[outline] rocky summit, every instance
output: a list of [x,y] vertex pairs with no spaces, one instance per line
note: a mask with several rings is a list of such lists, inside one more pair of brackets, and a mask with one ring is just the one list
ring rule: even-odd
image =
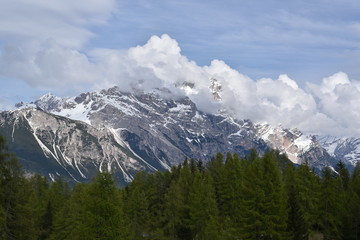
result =
[[[226,153],[230,152],[244,156],[255,148],[260,154],[269,149],[276,149],[287,154],[290,160],[296,164],[307,163],[319,171],[326,166],[335,166],[340,159],[351,167],[356,163],[357,159],[348,157],[352,155],[339,147],[337,152],[329,151],[330,144],[325,141],[319,142],[315,136],[305,135],[297,129],[288,129],[263,123],[254,123],[249,120],[235,119],[224,111],[214,115],[200,111],[194,103],[187,97],[172,98],[160,91],[148,93],[136,93],[122,92],[117,86],[109,89],[96,92],[84,93],[72,98],[61,98],[48,94],[32,103],[18,105],[16,110],[1,112],[0,117],[0,133],[8,139],[9,150],[16,153],[28,174],[39,173],[54,179],[60,176],[68,181],[77,182],[87,182],[99,171],[108,171],[113,173],[120,185],[127,185],[138,171],[152,171],[169,169],[189,158],[207,161],[218,152]],[[354,146],[355,139],[352,143],[343,142],[340,144]],[[213,90],[217,100],[221,98],[220,94]],[[222,89],[214,83],[214,89]]]

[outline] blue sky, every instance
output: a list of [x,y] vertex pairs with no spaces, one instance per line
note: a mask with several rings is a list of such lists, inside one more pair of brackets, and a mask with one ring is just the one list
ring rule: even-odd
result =
[[109,21],[110,25],[94,28],[95,32],[99,33],[99,37],[94,39],[89,43],[99,46],[115,48],[127,48],[143,43],[151,36],[166,33],[179,42],[183,55],[195,61],[200,65],[208,65],[212,59],[221,59],[234,68],[256,79],[263,77],[276,77],[280,74],[285,73],[301,82],[310,81],[319,81],[323,78],[339,71],[347,72],[352,78],[359,79],[360,72],[355,62],[359,63],[359,43],[360,39],[359,18],[360,3],[356,1],[278,1],[269,1],[122,1],[119,5],[119,12]]
[[[290,126],[298,114],[296,106],[302,106],[301,101],[308,102],[309,106],[303,106],[303,117],[317,119],[328,129],[341,125],[350,133],[356,126],[336,116],[346,103],[349,112],[341,113],[352,121],[360,116],[357,94],[343,91],[343,87],[359,90],[360,70],[360,3],[356,0],[312,1],[308,0],[296,1],[275,0],[259,1],[226,0],[222,1],[158,0],[76,0],[47,0],[0,0],[0,92],[0,108],[5,109],[19,101],[31,101],[48,92],[63,96],[71,96],[87,91],[105,88],[114,85],[122,86],[127,91],[140,79],[146,79],[143,88],[168,87],[181,79],[205,86],[208,77],[218,76],[233,94],[246,94],[233,89],[240,87],[255,91],[258,108],[271,112],[267,107],[277,108],[279,117],[272,116],[269,120],[259,117],[262,113],[245,110],[239,115],[275,123],[286,115],[294,116],[284,123]],[[279,92],[284,82],[297,87],[298,98],[289,105],[280,105],[279,101],[288,101],[288,92],[278,99],[263,92],[261,87],[274,84],[274,91]],[[255,107],[239,101],[237,106]],[[174,69],[169,63],[180,66]],[[342,95],[356,96],[351,99]],[[193,74],[183,74],[184,70]],[[251,101],[250,97],[241,101]],[[215,59],[221,62],[211,62]]]

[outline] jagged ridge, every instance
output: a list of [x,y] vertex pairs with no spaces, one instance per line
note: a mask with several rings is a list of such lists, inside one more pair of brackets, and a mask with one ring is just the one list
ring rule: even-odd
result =
[[[296,164],[300,164],[306,161],[313,167],[319,170],[326,166],[334,165],[336,161],[317,141],[315,137],[305,135],[296,129],[285,129],[280,126],[274,127],[267,124],[254,123],[249,120],[238,120],[230,116],[224,111],[218,114],[208,114],[198,110],[196,106],[190,99],[185,97],[174,99],[161,97],[162,91],[155,91],[151,93],[131,93],[123,92],[116,87],[98,92],[84,93],[72,98],[61,98],[48,94],[33,103],[22,106],[16,111],[3,113],[0,122],[0,134],[6,132],[11,141],[11,145],[17,152],[19,143],[17,136],[20,128],[19,121],[29,122],[23,131],[30,135],[43,153],[43,161],[47,159],[68,173],[69,177],[78,181],[89,179],[98,170],[105,166],[107,170],[119,172],[119,179],[124,184],[132,179],[135,173],[140,170],[150,171],[167,169],[182,162],[186,158],[201,159],[207,161],[218,152],[235,152],[244,157],[253,147],[261,153],[270,148],[274,148],[288,154],[289,158]],[[51,176],[60,173],[52,169],[51,171],[44,168],[41,173]],[[221,100],[220,95],[221,86],[216,84],[213,79],[214,91]],[[26,158],[25,149],[21,157]]]

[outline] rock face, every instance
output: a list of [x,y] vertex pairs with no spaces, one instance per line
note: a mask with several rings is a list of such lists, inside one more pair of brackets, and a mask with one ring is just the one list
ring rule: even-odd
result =
[[[253,123],[249,120],[241,120],[235,119],[223,113],[215,115],[209,114],[199,111],[193,102],[188,98],[173,99],[159,96],[165,94],[159,92],[134,94],[122,92],[116,87],[98,92],[85,93],[73,98],[60,98],[48,94],[31,104],[23,105],[17,110],[10,112],[2,112],[0,118],[0,133],[7,137],[10,150],[16,152],[29,172],[38,172],[53,178],[59,176],[74,181],[86,181],[92,178],[98,170],[106,170],[114,172],[119,182],[124,185],[131,180],[136,172],[141,170],[150,171],[169,169],[172,165],[177,165],[187,158],[201,159],[207,161],[218,152],[236,152],[242,157],[255,147],[260,154],[271,147],[288,154],[289,158],[296,164],[300,164],[306,161],[317,169],[333,165],[335,161],[317,141],[315,137],[305,136],[298,130]],[[212,88],[217,97],[221,97],[220,92],[221,88],[214,80]]]
[[353,168],[356,164],[360,162],[360,138],[340,138],[328,136],[324,136],[326,137],[318,137],[321,144],[328,152],[329,154],[338,160],[340,160],[346,164],[349,168]]
[[322,169],[327,166],[335,166],[339,160],[334,157],[336,156],[331,156],[321,144],[315,136],[305,135],[297,129],[285,129],[280,126],[276,127],[273,127],[267,124],[257,124],[257,133],[271,148],[280,150],[281,153],[286,153],[288,157],[293,163],[298,164],[306,163],[305,162],[318,171]]
[[158,94],[133,94],[121,92],[117,87],[99,92],[86,93],[72,99],[60,100],[55,105],[52,96],[34,103],[38,106],[50,106],[44,100],[49,100],[53,108],[47,110],[55,114],[89,123],[97,129],[114,129],[120,138],[128,144],[138,155],[157,168],[169,168],[180,163],[187,158],[191,158],[207,160],[218,152],[236,152],[243,155],[255,148],[262,152],[268,148],[267,144],[256,136],[255,126],[249,121],[237,120],[224,116],[207,114],[198,110],[194,103],[187,98],[173,99],[160,98]]
[[54,115],[35,108],[25,108],[11,112],[3,112],[0,116],[0,134],[5,136],[8,140],[9,149],[15,152],[20,159],[25,169],[29,173],[39,173],[48,177],[54,179],[60,176],[67,181],[74,182],[82,182],[90,180],[99,170],[113,171],[116,179],[123,184],[130,182],[136,172],[141,170],[154,171],[155,169],[133,153],[117,135],[107,129],[97,129],[80,121],[73,120],[59,116]]

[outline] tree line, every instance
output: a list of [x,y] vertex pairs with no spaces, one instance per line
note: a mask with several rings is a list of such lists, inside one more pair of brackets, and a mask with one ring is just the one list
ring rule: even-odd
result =
[[48,240],[103,239],[107,240],[118,239],[190,240],[243,239],[314,239],[319,236],[323,239],[360,239],[360,165],[350,174],[343,163],[339,162],[334,171],[326,167],[319,177],[306,164],[295,167],[285,156],[276,151],[267,152],[260,157],[254,150],[244,159],[235,154],[217,154],[212,160],[205,164],[201,161],[187,160],[169,171],[152,173],[141,172],[137,174],[133,182],[125,188],[118,188],[111,174],[106,172],[100,173],[88,184],[79,183],[72,187],[60,179],[50,183],[45,177],[38,175],[26,178],[17,161],[16,156],[7,151],[4,139],[0,137],[0,239]]

